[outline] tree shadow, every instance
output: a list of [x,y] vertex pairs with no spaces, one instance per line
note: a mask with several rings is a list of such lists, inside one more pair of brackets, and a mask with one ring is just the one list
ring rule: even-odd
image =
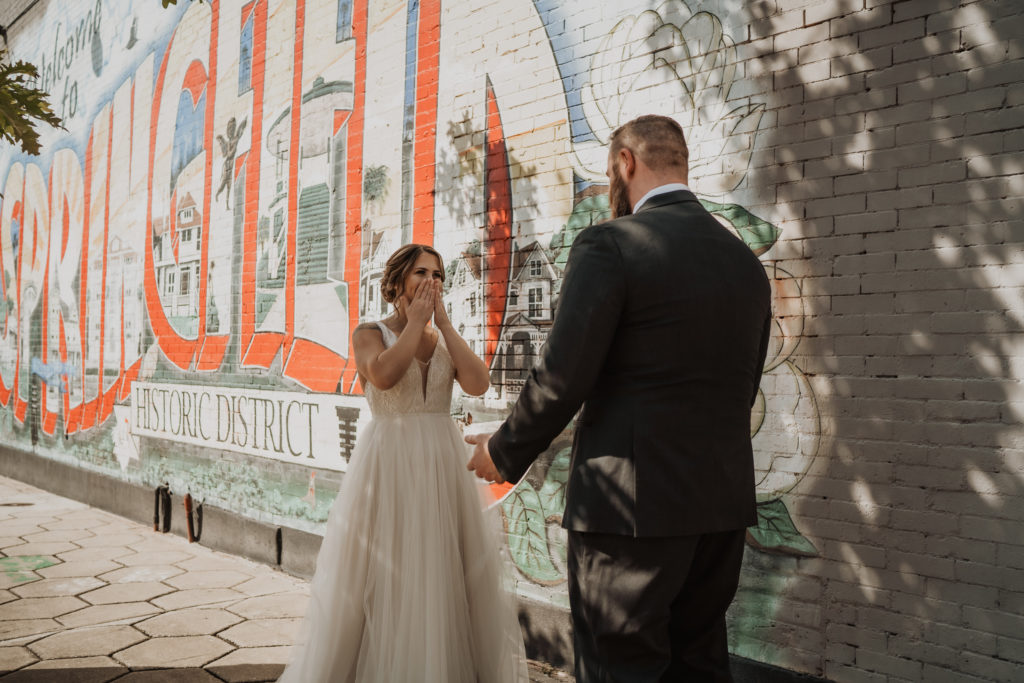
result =
[[1019,9],[998,2],[958,3],[840,3],[781,14],[773,1],[752,4],[747,65],[770,83],[769,123],[761,135],[747,182],[774,192],[761,214],[780,216],[785,238],[765,257],[801,277],[807,325],[795,356],[818,397],[823,426],[822,443],[811,471],[787,497],[798,524],[819,550],[818,558],[788,558],[748,551],[741,591],[731,618],[742,653],[764,661],[831,678],[874,673],[924,681],[939,675],[1008,676],[1022,662],[1014,619],[1022,604],[1019,526],[1024,516],[1024,483],[1019,472],[1021,403],[1020,334],[1024,328],[1019,245],[1024,236],[1020,219],[1023,134],[1018,82],[1021,66]]

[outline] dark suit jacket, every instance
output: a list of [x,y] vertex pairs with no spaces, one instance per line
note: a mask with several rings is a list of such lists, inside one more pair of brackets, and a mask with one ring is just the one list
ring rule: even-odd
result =
[[750,410],[758,391],[770,330],[770,286],[763,267],[751,250],[709,214],[690,192],[678,191],[651,197],[635,214],[585,228],[571,247],[552,331],[508,419],[488,442],[496,468],[507,481],[518,481],[582,406],[575,433],[563,524],[569,530],[647,537],[697,534],[742,528],[756,522],[755,490],[750,431]]

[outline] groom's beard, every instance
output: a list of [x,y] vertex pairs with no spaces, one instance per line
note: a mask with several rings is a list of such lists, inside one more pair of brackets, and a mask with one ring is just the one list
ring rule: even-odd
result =
[[618,172],[616,166],[612,166],[609,189],[609,202],[612,218],[616,218],[632,214],[632,206],[629,200],[627,188]]

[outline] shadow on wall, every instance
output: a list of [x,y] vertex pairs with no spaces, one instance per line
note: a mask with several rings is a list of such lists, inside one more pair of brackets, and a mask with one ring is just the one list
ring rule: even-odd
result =
[[821,404],[824,441],[815,467],[791,495],[794,517],[820,551],[819,558],[783,558],[748,551],[741,592],[732,615],[745,656],[831,677],[872,670],[915,681],[954,671],[1009,681],[1021,660],[1015,616],[1024,608],[1019,529],[1024,487],[1004,448],[1020,453],[1021,240],[1021,193],[1023,132],[1019,82],[1021,49],[1019,7],[993,0],[969,4],[902,2],[861,11],[859,0],[780,14],[774,2],[753,3],[749,56],[771,77],[777,126],[766,129],[757,146],[767,151],[751,170],[751,184],[775,189],[778,214],[795,216],[785,229],[785,255],[768,254],[803,279],[808,324],[799,355]]

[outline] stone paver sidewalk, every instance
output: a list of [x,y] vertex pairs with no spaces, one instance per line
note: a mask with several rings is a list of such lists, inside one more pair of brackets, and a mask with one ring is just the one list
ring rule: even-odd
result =
[[[308,583],[264,565],[215,551],[186,540],[49,493],[14,480],[0,477],[0,678],[1,682],[156,683],[187,681],[273,681],[282,672],[308,601]],[[531,682],[572,681],[567,674],[531,661]]]

